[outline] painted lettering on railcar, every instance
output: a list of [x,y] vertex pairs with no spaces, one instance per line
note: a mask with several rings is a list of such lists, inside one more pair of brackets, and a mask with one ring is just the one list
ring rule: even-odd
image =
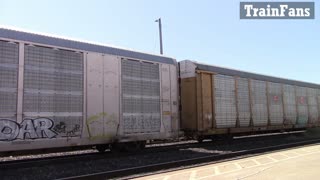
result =
[[53,138],[57,136],[57,133],[52,129],[54,125],[54,123],[51,119],[47,118],[37,118],[35,119],[24,119],[20,124],[13,120],[7,119],[0,119],[0,141],[11,141],[19,139],[21,140],[34,139],[49,138],[49,139]]

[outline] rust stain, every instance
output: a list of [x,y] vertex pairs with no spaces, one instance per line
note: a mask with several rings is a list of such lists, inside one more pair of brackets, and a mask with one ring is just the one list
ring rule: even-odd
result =
[[171,115],[171,112],[169,111],[163,111],[163,115]]
[[115,135],[111,135],[109,134],[107,135],[102,134],[94,135],[93,136],[93,131],[95,130],[91,130],[96,128],[92,127],[93,123],[104,123],[98,121],[102,119],[100,118],[106,118],[105,124],[113,127],[117,127],[119,123],[117,121],[118,117],[114,114],[115,113],[109,114],[105,112],[102,112],[95,115],[90,116],[87,120],[86,123],[88,131],[89,137],[93,140],[102,138],[106,139],[105,138],[111,139],[110,138]]

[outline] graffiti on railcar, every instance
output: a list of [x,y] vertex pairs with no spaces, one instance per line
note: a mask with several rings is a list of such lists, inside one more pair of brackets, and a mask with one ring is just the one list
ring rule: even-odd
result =
[[37,118],[35,119],[24,119],[20,124],[13,120],[7,119],[0,119],[0,141],[13,141],[18,139],[22,140],[33,139],[50,138],[49,139],[53,138],[57,136],[57,133],[52,129],[54,124],[54,123],[51,119],[47,118]]
[[[95,115],[90,116],[87,120],[86,123],[87,128],[90,139],[103,138],[105,138],[110,137],[118,133],[119,127],[118,117],[116,114],[112,113],[111,114],[104,112],[102,112]],[[112,134],[104,134],[104,131],[98,128],[105,128],[103,127],[108,127],[108,132]]]
[[81,131],[81,125],[79,124],[74,124],[73,126],[69,125],[68,125],[64,122],[62,121],[58,123],[54,126],[53,130],[58,133],[62,137],[70,137],[79,136],[79,132]]
[[75,124],[73,128],[70,130],[66,132],[66,136],[69,137],[77,136],[77,133],[80,132],[80,125],[79,124]]
[[66,133],[66,123],[64,122],[60,122],[58,123],[54,126],[53,130],[58,133]]

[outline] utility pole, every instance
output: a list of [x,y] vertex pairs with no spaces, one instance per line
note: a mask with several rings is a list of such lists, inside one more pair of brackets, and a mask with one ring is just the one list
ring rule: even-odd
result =
[[161,18],[158,19],[154,21],[157,22],[158,22],[159,26],[159,31],[160,45],[160,54],[163,54],[163,50],[162,35],[162,29]]

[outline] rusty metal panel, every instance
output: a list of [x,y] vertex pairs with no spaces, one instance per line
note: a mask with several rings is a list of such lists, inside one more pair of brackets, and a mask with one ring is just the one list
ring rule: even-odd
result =
[[250,119],[251,115],[250,110],[250,103],[249,92],[249,88],[248,79],[244,78],[237,78],[237,100],[239,125],[242,127],[246,127],[250,125]]
[[[149,63],[132,60],[123,59],[121,62],[121,73],[122,71],[121,79],[122,87],[121,85],[122,93],[122,111],[123,129],[125,134],[141,133],[160,132],[161,125],[160,102],[160,79],[159,64]],[[166,92],[170,93],[170,87],[171,86],[166,86]],[[164,99],[170,103],[170,94],[169,94],[168,99]]]
[[212,116],[213,112],[212,113],[213,108],[212,101],[213,103],[212,90],[212,75],[210,74],[201,73],[201,83],[202,89],[201,87],[202,93],[201,91],[202,97],[202,119],[203,117],[202,121],[203,127],[205,130],[212,129],[213,125],[213,120]]
[[284,123],[287,124],[295,124],[296,122],[297,116],[296,99],[295,90],[295,86],[289,85],[283,85],[283,94],[284,112],[284,119],[285,119]]
[[42,117],[44,117],[51,120],[55,131],[58,137],[80,136],[82,131],[83,119],[83,55],[82,53],[46,47],[33,46],[25,45],[24,74],[24,89],[23,112],[25,116],[24,119],[36,119]]
[[318,110],[317,93],[317,89],[309,88],[307,88],[307,99],[309,114],[309,123],[314,124],[318,122]]
[[18,80],[19,46],[18,44],[1,41],[0,42],[0,118],[4,118],[11,119],[16,121],[17,105],[17,96]]
[[297,85],[296,90],[296,95],[297,113],[297,124],[301,125],[305,125],[307,122],[309,117],[308,116],[308,112],[307,93],[307,89],[304,87],[298,87]]
[[181,85],[180,83],[181,93],[181,129],[183,130],[187,129],[188,130],[196,130],[197,128],[197,106],[196,79],[197,78],[194,77],[190,78],[185,78],[181,79]]
[[214,75],[214,98],[215,106],[214,104],[215,110],[215,120],[216,126],[217,128],[234,127],[236,126],[236,104],[235,85],[235,81],[234,77],[230,76],[220,75]]
[[282,90],[282,85],[278,83],[266,82],[268,83],[268,87],[269,109],[270,125],[276,125],[283,124],[284,117],[283,112]]
[[196,75],[196,103],[197,107],[196,105],[197,119],[197,129],[198,131],[202,131],[204,130],[203,125],[203,120],[202,122],[203,117],[202,108],[202,84],[201,75],[202,74],[198,73]]
[[256,126],[267,126],[268,120],[267,100],[266,89],[266,83],[265,81],[251,80],[251,94],[252,96],[251,101],[252,111],[253,125]]

